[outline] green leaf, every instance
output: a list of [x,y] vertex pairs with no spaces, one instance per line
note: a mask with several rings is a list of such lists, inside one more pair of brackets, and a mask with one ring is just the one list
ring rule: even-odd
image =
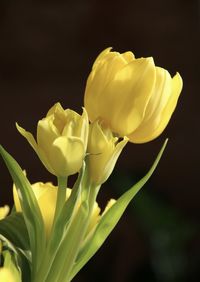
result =
[[12,212],[11,214],[2,220],[0,220],[0,234],[1,234],[9,240],[14,245],[24,250],[30,250],[29,238],[28,235],[26,227],[22,213]]
[[89,237],[86,241],[78,255],[76,262],[71,273],[69,282],[97,251],[99,249],[116,225],[130,202],[137,193],[143,186],[148,180],[153,173],[158,164],[161,157],[166,146],[168,140],[166,140],[159,153],[157,157],[149,171],[139,182],[132,187],[120,197],[114,205],[103,215],[98,224],[94,232],[93,236]]
[[36,199],[32,189],[31,185],[26,177],[23,172],[21,168],[11,155],[6,152],[4,148],[0,145],[0,153],[8,169],[17,188],[19,198],[23,213],[24,219],[27,229],[29,236],[30,245],[32,256],[32,273],[33,277],[34,277],[41,262],[43,258],[42,254],[44,253],[45,248],[46,244],[46,240],[45,229],[43,219]]
[[70,281],[69,279],[72,268],[77,255],[84,236],[87,225],[88,219],[89,210],[88,203],[84,201],[80,206],[75,216],[72,221],[68,231],[60,245],[53,264],[49,274],[46,281],[51,282],[59,281],[66,282]]

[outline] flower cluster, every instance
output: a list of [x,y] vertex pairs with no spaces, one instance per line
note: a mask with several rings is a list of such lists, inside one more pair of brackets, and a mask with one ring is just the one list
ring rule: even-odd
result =
[[[0,280],[5,281],[69,282],[95,253],[99,249],[118,221],[131,200],[152,174],[161,156],[166,143],[163,147],[149,173],[138,183],[130,189],[117,200],[111,199],[102,213],[96,201],[97,196],[101,186],[109,177],[123,149],[128,142],[137,143],[145,143],[159,136],[167,125],[175,108],[182,89],[182,79],[178,73],[172,78],[166,69],[155,66],[153,58],[142,58],[136,59],[132,52],[121,53],[113,52],[108,48],[99,55],[94,63],[86,85],[83,113],[81,115],[70,109],[63,109],[60,103],[56,103],[48,112],[45,117],[37,123],[37,138],[17,124],[17,129],[28,141],[48,171],[57,177],[58,185],[39,182],[31,185],[17,162],[1,147],[0,152],[10,172],[14,182],[13,190],[14,208],[9,216],[5,217],[9,211],[7,206],[0,208],[0,243],[2,254],[4,258],[4,265],[0,270]],[[77,180],[72,188],[68,188],[67,182],[68,176],[78,173]]]

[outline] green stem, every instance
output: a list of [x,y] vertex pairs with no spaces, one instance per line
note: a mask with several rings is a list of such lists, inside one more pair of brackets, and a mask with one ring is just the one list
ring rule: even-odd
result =
[[67,177],[59,177],[57,178],[58,182],[58,189],[57,196],[56,207],[54,217],[52,228],[52,232],[54,230],[55,224],[63,207],[66,200],[66,195],[67,181]]

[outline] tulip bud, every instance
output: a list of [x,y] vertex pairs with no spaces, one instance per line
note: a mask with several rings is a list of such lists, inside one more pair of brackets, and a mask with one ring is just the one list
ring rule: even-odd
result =
[[87,113],[84,109],[82,116],[71,110],[70,109],[64,110],[60,104],[61,103],[57,103],[48,111],[47,116],[38,122],[37,131],[37,144],[32,134],[24,130],[24,129],[17,125],[18,131],[26,138],[37,154],[47,169],[53,174],[57,176],[63,177],[71,175],[76,173],[80,170],[85,154],[87,145],[88,133],[88,129],[89,127]]
[[118,138],[113,136],[113,134],[109,128],[101,127],[98,121],[90,124],[90,129],[88,143],[88,150],[89,156],[88,154],[89,164],[89,171],[90,177],[92,182],[98,185],[104,183],[108,178],[112,172],[116,162],[122,150],[128,141],[126,137],[120,143]]
[[182,89],[182,81],[181,77],[178,73],[172,78],[166,70],[155,66],[153,58],[143,58],[135,59],[133,53],[129,52],[121,54],[117,52],[110,52],[111,48],[107,48],[97,57],[87,81],[84,102],[90,121],[94,121],[98,119],[102,120],[105,126],[110,127],[110,129],[121,137],[128,136],[131,142],[138,143],[147,142],[157,137],[165,129],[176,106],[178,98]]

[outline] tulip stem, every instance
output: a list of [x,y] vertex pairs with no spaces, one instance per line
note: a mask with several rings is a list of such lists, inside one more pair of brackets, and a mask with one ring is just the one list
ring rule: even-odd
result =
[[56,207],[54,216],[54,220],[53,227],[55,223],[64,205],[66,198],[67,179],[67,177],[58,177],[58,189],[57,196]]

